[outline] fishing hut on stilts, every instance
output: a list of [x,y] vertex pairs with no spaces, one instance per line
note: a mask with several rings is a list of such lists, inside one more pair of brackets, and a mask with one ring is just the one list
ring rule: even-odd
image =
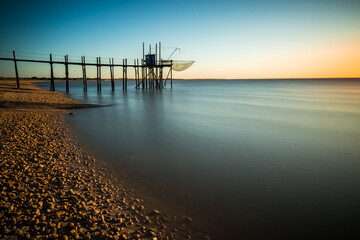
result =
[[81,66],[82,73],[83,91],[87,93],[88,87],[87,82],[88,80],[86,68],[88,66],[96,66],[96,70],[97,74],[96,78],[97,86],[99,93],[102,89],[101,83],[102,79],[102,67],[109,67],[110,71],[111,90],[115,91],[115,67],[121,67],[123,72],[122,81],[122,86],[123,90],[127,90],[128,84],[128,68],[134,68],[135,73],[134,77],[136,89],[160,89],[165,88],[169,80],[172,88],[173,82],[173,70],[178,71],[183,71],[189,68],[195,61],[189,60],[172,60],[171,58],[175,52],[180,50],[179,48],[175,48],[168,59],[164,60],[162,57],[162,49],[161,42],[155,44],[155,48],[150,45],[145,54],[145,45],[143,42],[142,51],[143,49],[142,60],[135,59],[133,63],[128,62],[128,59],[123,59],[122,64],[114,63],[114,58],[109,58],[109,63],[102,62],[100,57],[96,57],[96,63],[86,61],[85,56],[81,56],[81,62],[73,61],[69,61],[69,56],[65,54],[64,61],[54,61],[51,53],[49,60],[35,60],[19,58],[16,58],[15,51],[12,52],[12,58],[7,57],[7,58],[0,57],[0,60],[14,61],[17,88],[20,88],[20,85],[17,62],[22,62],[45,63],[50,64],[50,90],[55,92],[55,80],[53,68],[54,63],[55,64],[65,65],[65,78],[61,78],[66,82],[66,92],[69,92],[70,88],[69,81],[69,65],[74,65]]
[[[171,58],[175,52],[180,50],[179,48],[175,48],[175,49],[167,60],[162,59],[162,51],[161,42],[157,43],[159,44],[155,44],[155,50],[150,44],[146,55],[145,52],[145,45],[143,42],[143,53],[141,65],[142,73],[142,77],[141,81],[137,82],[136,88],[150,89],[159,88],[157,89],[165,88],[168,81],[170,81],[171,87],[172,89],[173,70],[178,71],[183,71],[189,68],[195,61],[190,60],[171,60]],[[167,73],[166,73],[165,69],[168,69]]]

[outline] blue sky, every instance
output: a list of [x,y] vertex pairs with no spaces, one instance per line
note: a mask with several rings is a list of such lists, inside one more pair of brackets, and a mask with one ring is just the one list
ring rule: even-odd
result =
[[[360,62],[360,53],[360,1],[278,1],[167,1],[10,1],[3,3],[0,12],[0,48],[2,56],[15,49],[20,55],[24,52],[48,54],[52,53],[59,58],[68,53],[74,60],[85,54],[89,60],[96,56],[133,59],[142,57],[142,43],[151,44],[161,41],[164,47],[163,52],[166,58],[171,52],[173,47],[181,47],[181,54],[176,54],[175,58],[192,59],[197,61],[188,71],[176,73],[174,77],[195,78],[250,78],[303,77],[323,77],[360,76],[360,72],[355,69]],[[42,74],[49,71],[41,65],[31,67]],[[0,62],[0,69],[3,76],[7,74],[7,65]],[[31,65],[24,66],[22,74],[36,74],[29,69]],[[35,55],[43,58],[48,55]],[[334,66],[343,66],[335,70]]]

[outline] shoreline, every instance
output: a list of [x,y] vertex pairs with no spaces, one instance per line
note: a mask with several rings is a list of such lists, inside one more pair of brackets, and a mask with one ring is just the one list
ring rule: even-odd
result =
[[105,168],[84,150],[76,140],[64,118],[65,110],[87,107],[94,107],[79,103],[58,92],[51,92],[36,86],[28,82],[22,84],[20,89],[15,89],[15,81],[0,80],[0,116],[1,128],[0,146],[2,160],[0,164],[1,197],[0,218],[0,238],[14,239],[23,238],[40,239],[44,238],[77,239],[90,239],[94,238],[117,239],[191,239],[192,234],[189,228],[192,219],[178,220],[157,210],[144,207],[145,203],[119,182],[109,169]]
[[[314,80],[319,81],[323,80],[326,81],[349,80],[360,81],[360,77],[307,77],[293,78],[289,77],[289,78],[284,77],[274,78],[269,78],[263,77],[265,78],[173,78],[173,81],[215,81],[223,80],[224,81],[231,81],[235,80],[240,81],[249,81],[270,80],[268,81],[275,80]],[[50,78],[19,78],[20,86],[22,82],[50,82]],[[0,81],[8,81],[8,80],[16,82],[16,78],[0,77]],[[82,77],[69,79],[69,82],[79,82],[83,81]],[[54,81],[57,82],[64,82],[67,80],[64,78],[55,78]],[[105,78],[100,80],[102,81],[108,82],[112,79],[108,78]],[[87,81],[97,81],[96,78],[87,78]],[[121,78],[116,78],[113,80],[117,82],[124,80]],[[134,81],[137,79],[132,78],[128,78],[127,81]]]

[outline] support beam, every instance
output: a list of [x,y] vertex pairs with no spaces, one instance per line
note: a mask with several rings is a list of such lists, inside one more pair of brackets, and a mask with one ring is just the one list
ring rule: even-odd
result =
[[15,68],[16,80],[17,85],[17,89],[20,89],[20,85],[18,73],[17,63],[15,53],[15,51],[13,51],[13,56]]
[[[24,62],[41,63],[45,63],[49,64],[50,62],[51,61],[44,60],[40,60],[22,59],[18,59],[17,57],[16,61],[19,62]],[[84,64],[80,62],[70,62],[69,60],[68,64],[71,65],[78,65],[80,66]],[[13,61],[15,60],[12,58],[4,58],[0,57],[0,60]],[[52,61],[53,64],[65,64],[65,62],[63,61]],[[90,66],[96,66],[96,63],[86,63],[83,65]],[[124,65],[120,64],[113,64],[114,67],[121,67]],[[108,67],[111,65],[109,64],[101,64],[101,66]],[[170,64],[165,64],[162,66],[166,67],[170,67]],[[134,65],[128,65],[128,67],[134,67]]]
[[147,90],[148,86],[148,80],[147,82],[148,76],[147,69],[145,66],[145,76],[146,74],[145,79],[145,87]]
[[141,66],[142,70],[142,78],[141,76],[142,82],[142,89],[145,89],[145,74],[144,63],[144,59],[141,60],[142,64],[142,68]]
[[127,59],[123,59],[123,90],[127,90]]
[[136,60],[134,58],[134,65],[135,65],[134,70],[135,76],[134,74],[135,83],[136,87],[138,83],[137,74]]
[[66,87],[66,91],[68,94],[69,90],[69,77],[68,62],[68,55],[65,55],[65,73]]
[[50,78],[51,76],[50,83],[50,91],[55,91],[54,77],[53,70],[52,54],[50,54],[50,66],[51,74]]
[[142,89],[145,89],[145,70],[144,66],[145,62],[144,63],[145,56],[145,52],[144,41],[143,44],[143,54],[141,64],[142,62]]
[[99,83],[99,90],[100,92],[102,87],[101,84],[101,57],[99,57],[98,60],[99,64],[98,67],[99,71],[98,69],[99,73],[99,77],[98,75]]
[[84,92],[87,92],[87,85],[86,70],[86,63],[85,56],[82,56],[82,64],[83,80],[83,88]]
[[139,84],[140,79],[139,66],[139,60],[138,58],[136,63],[137,67],[137,81]]
[[123,61],[123,76],[122,80],[123,90],[125,90],[125,59],[123,59],[122,63]]
[[97,56],[96,61],[96,88],[98,92],[100,91],[99,78],[99,59]]
[[159,42],[159,63],[160,67],[159,72],[159,81],[162,89],[163,87],[164,89],[163,74],[162,60],[161,57],[161,42]]
[[164,88],[163,77],[163,67],[160,67],[159,72],[159,74],[158,78],[159,76],[159,81],[161,88]]
[[127,90],[127,83],[128,79],[127,74],[127,59],[125,59],[125,90]]
[[114,82],[114,65],[113,67],[114,63],[113,58],[111,58],[113,59],[109,58],[110,68],[111,81],[112,91],[116,90],[115,89]]

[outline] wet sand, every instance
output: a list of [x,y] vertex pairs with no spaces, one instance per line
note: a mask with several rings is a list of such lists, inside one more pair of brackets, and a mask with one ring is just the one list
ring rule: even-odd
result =
[[60,93],[48,91],[35,86],[28,82],[22,82],[21,89],[16,89],[15,81],[0,80],[0,152],[1,156],[0,169],[0,238],[11,239],[42,239],[46,238],[61,239],[192,239],[192,233],[190,229],[192,219],[188,217],[180,219],[161,212],[152,208],[150,204],[137,197],[113,175],[111,171],[105,168],[84,150],[73,135],[64,119],[64,114],[71,114],[70,109],[88,107],[68,98]]

